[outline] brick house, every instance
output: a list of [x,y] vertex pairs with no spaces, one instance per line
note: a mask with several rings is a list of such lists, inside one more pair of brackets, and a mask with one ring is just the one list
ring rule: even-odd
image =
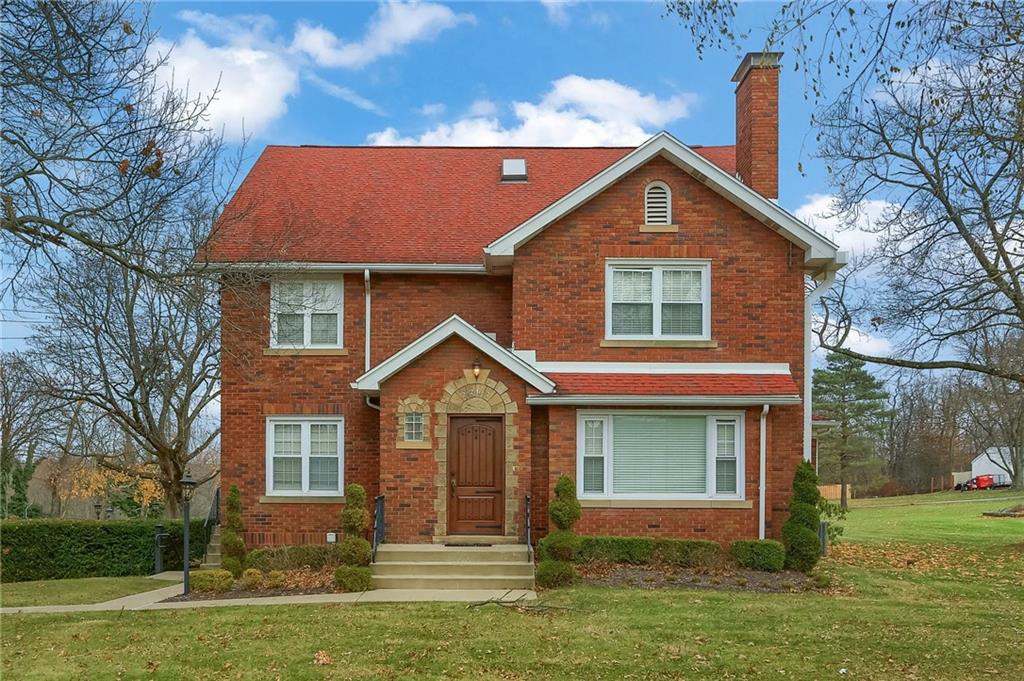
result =
[[441,544],[468,537],[524,542],[526,496],[531,497],[534,539],[547,531],[546,504],[556,479],[563,473],[576,479],[583,512],[578,532],[729,540],[779,536],[795,465],[810,454],[809,363],[809,306],[846,260],[834,244],[778,206],[778,54],[746,56],[736,73],[736,144],[716,147],[687,146],[663,131],[636,148],[267,147],[238,190],[209,249],[209,259],[223,269],[222,485],[241,488],[249,546],[324,542],[337,528],[345,484],[357,482],[384,499],[387,543]]

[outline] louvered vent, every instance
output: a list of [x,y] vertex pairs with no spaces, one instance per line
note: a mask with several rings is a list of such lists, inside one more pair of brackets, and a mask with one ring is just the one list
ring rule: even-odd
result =
[[670,192],[667,186],[660,182],[648,185],[645,195],[645,224],[671,224]]

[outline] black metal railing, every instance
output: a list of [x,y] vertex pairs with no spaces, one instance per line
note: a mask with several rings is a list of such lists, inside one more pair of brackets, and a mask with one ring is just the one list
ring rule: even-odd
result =
[[220,487],[218,486],[215,490],[211,506],[209,510],[203,526],[204,556],[204,563],[207,562],[209,544],[216,527],[220,524]]
[[525,497],[525,516],[526,542],[528,550],[528,561],[532,563],[534,559],[532,543],[532,512],[531,497],[528,493]]
[[372,539],[372,559],[375,563],[378,548],[381,543],[383,543],[385,535],[385,518],[384,495],[375,496],[374,505],[374,509]]

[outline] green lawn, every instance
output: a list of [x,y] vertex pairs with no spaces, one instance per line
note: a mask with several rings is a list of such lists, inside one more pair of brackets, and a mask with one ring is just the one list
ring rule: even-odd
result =
[[[581,587],[545,593],[542,600],[567,608],[542,614],[526,613],[491,605],[475,608],[452,604],[387,604],[259,607],[169,611],[4,616],[0,677],[25,679],[130,678],[361,679],[481,678],[678,679],[891,679],[947,680],[1024,679],[1024,520],[978,518],[979,510],[1000,505],[1000,502],[852,509],[848,520],[847,543],[853,556],[839,553],[823,565],[835,578],[835,593],[767,594]],[[972,561],[972,568],[962,572],[917,561],[902,570],[870,563],[873,555],[893,551],[893,547],[911,547],[922,556],[952,555],[946,562]]]
[[11,607],[63,604],[89,604],[102,602],[129,595],[168,586],[171,582],[155,580],[144,577],[100,577],[46,581],[18,582],[0,585],[0,606]]

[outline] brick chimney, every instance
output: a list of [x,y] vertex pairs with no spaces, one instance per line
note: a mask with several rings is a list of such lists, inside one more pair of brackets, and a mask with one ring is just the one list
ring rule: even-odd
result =
[[744,57],[732,79],[736,84],[736,162],[737,172],[742,182],[766,197],[778,199],[778,90],[781,52],[751,52]]

